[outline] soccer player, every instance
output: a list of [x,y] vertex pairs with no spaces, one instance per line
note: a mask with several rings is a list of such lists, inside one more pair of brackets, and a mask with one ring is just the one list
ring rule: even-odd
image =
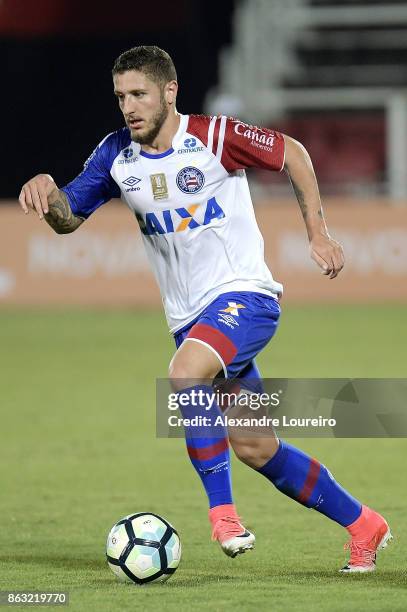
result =
[[[256,222],[245,172],[250,167],[286,172],[290,179],[304,218],[312,257],[328,278],[334,279],[345,265],[342,248],[328,233],[321,205],[317,183],[310,158],[302,145],[288,136],[223,116],[182,115],[176,111],[177,74],[170,56],[156,46],[142,46],[128,50],[118,57],[113,68],[114,89],[126,126],[104,138],[86,162],[82,173],[60,190],[49,174],[39,174],[23,185],[19,200],[25,214],[31,208],[59,234],[74,232],[93,213],[112,198],[121,197],[135,215],[162,294],[166,315],[177,349],[168,369],[174,389],[209,397],[212,385],[199,384],[183,389],[182,380],[212,381],[221,373],[227,378],[256,379],[260,377],[254,359],[276,332],[280,313],[281,284],[274,280],[264,260],[263,240]],[[221,430],[208,430],[204,437],[197,437],[186,427],[188,453],[207,493],[212,534],[226,554],[232,557],[253,547],[255,536],[242,526],[233,501],[230,474],[229,441],[238,458],[262,475],[280,491],[308,508],[312,508],[345,527],[350,535],[350,559],[343,572],[368,572],[375,569],[376,551],[385,546],[391,537],[389,526],[382,516],[364,505],[338,484],[324,465],[277,437],[243,437]]]

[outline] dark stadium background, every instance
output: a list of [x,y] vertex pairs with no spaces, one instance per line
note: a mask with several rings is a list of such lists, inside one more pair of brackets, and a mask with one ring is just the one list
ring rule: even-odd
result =
[[96,0],[39,0],[35,2],[19,0],[5,0],[0,22],[0,54],[3,71],[0,104],[2,127],[0,155],[1,172],[0,197],[16,197],[23,182],[39,171],[48,172],[62,185],[81,170],[82,163],[105,134],[122,126],[122,120],[112,93],[111,70],[113,60],[123,51],[138,44],[155,44],[171,51],[177,68],[181,87],[178,106],[181,113],[201,112],[205,91],[217,81],[217,55],[220,47],[228,43],[230,36],[230,18],[234,2],[230,0],[178,0],[174,2],[125,2],[106,0],[102,3]]

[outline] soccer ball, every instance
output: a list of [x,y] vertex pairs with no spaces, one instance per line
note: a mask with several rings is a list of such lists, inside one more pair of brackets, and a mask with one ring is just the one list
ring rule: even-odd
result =
[[181,544],[177,531],[164,519],[156,514],[140,512],[125,517],[116,523],[108,534],[106,554],[109,567],[120,581],[142,584],[152,582],[165,582],[176,570],[181,560]]

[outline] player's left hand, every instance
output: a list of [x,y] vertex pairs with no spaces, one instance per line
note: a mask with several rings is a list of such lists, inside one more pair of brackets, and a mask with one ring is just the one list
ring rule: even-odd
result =
[[336,277],[342,269],[344,265],[344,255],[342,247],[339,243],[330,237],[323,234],[317,234],[310,240],[310,249],[311,257],[322,269],[324,274],[328,276],[332,279]]

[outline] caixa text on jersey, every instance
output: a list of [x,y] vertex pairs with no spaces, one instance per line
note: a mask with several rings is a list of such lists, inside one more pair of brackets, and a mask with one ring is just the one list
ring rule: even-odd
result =
[[188,208],[182,207],[160,211],[146,213],[144,218],[138,211],[135,214],[141,230],[144,235],[164,234],[184,231],[188,229],[192,230],[203,225],[207,225],[215,219],[221,219],[225,217],[225,213],[214,196],[204,204],[191,204]]

